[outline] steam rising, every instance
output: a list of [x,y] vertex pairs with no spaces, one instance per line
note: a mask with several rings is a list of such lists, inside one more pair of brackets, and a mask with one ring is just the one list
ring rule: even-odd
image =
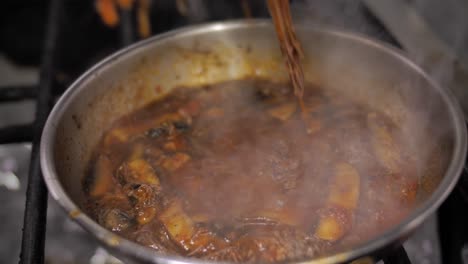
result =
[[[224,117],[219,122],[205,123],[202,116],[198,124],[209,132],[207,136],[211,141],[202,160],[182,171],[181,178],[197,175],[201,189],[187,199],[193,214],[209,215],[222,227],[236,225],[240,227],[245,225],[277,223],[296,226],[313,236],[321,218],[331,205],[329,196],[333,186],[341,183],[335,182],[337,165],[344,162],[358,171],[360,180],[357,184],[359,199],[355,209],[343,209],[355,218],[345,230],[359,235],[361,239],[368,238],[395,224],[413,208],[415,201],[416,189],[435,150],[440,135],[426,133],[428,122],[424,113],[416,115],[402,124],[395,123],[387,116],[383,116],[380,109],[369,109],[365,106],[354,103],[338,94],[320,95],[323,91],[313,86],[307,86],[305,100],[306,107],[316,110],[321,129],[315,134],[307,135],[304,121],[296,114],[284,122],[270,122],[264,104],[254,100],[251,87],[259,84],[248,82],[233,82],[212,89],[218,90],[223,100]],[[285,85],[281,88],[271,84],[273,91],[286,91],[287,97],[294,103],[290,88]],[[340,242],[347,246],[361,241],[349,238]],[[345,187],[351,190],[355,185],[351,183]],[[203,176],[199,172],[209,173],[209,177]],[[343,203],[350,201],[346,197]]]
[[[465,86],[457,84],[468,84],[468,74],[460,74],[460,68],[467,68],[465,63],[455,60],[457,56],[468,56],[464,49],[468,40],[468,19],[466,15],[468,4],[453,0],[441,2],[437,1],[418,0],[412,2],[413,6],[430,29],[434,29],[434,33],[443,38],[446,42],[440,40],[441,47],[445,49],[446,54],[427,54],[417,47],[410,47],[409,55],[412,60],[423,68],[443,88],[451,88],[466,111],[468,108],[465,104],[468,100],[468,94]],[[401,131],[398,137],[411,150],[412,156],[417,156],[420,161],[414,164],[418,171],[422,173],[427,170],[427,163],[432,152],[445,148],[440,143],[453,129],[447,120],[439,120],[446,115],[447,110],[438,97],[424,91],[429,84],[409,74],[406,76],[397,76],[395,86],[400,90],[401,96],[393,99],[396,105],[400,105],[412,114],[393,118],[400,124]],[[364,6],[360,1],[352,1],[340,0],[334,1],[312,0],[304,0],[302,1],[295,1],[292,7],[293,17],[298,24],[312,24],[361,33],[397,45],[396,41]],[[368,67],[369,76],[380,69],[375,69],[373,65],[366,65],[366,61],[359,61],[360,67],[364,69]],[[338,60],[342,59],[340,55],[334,55],[332,50],[325,60]],[[387,114],[391,116],[396,114],[389,110]],[[342,50],[336,50],[336,54],[341,54]],[[447,43],[455,49],[451,51]],[[326,78],[334,78],[333,75]],[[325,72],[334,71],[330,69]],[[430,135],[427,131],[431,131]]]

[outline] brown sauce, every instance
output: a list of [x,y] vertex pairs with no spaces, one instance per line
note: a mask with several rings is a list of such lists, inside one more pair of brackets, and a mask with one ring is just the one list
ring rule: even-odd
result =
[[418,187],[417,174],[411,167],[412,160],[398,136],[399,127],[384,114],[311,84],[306,85],[303,96],[306,113],[299,111],[293,91],[286,84],[253,79],[223,83],[199,88],[178,88],[166,96],[143,108],[122,118],[105,133],[94,154],[84,186],[88,197],[87,210],[98,223],[124,237],[163,253],[213,260],[241,262],[276,262],[311,259],[354,246],[376,236],[401,220],[412,208]]

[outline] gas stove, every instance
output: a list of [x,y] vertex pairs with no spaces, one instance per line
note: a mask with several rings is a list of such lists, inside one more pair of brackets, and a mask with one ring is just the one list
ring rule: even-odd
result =
[[[120,48],[138,40],[138,35],[135,30],[135,12],[122,12],[119,26],[110,28],[103,25],[96,13],[93,0],[66,0],[36,1],[26,4],[19,4],[12,0],[8,0],[1,12],[0,35],[4,36],[0,41],[0,180],[0,200],[3,204],[0,216],[3,221],[0,227],[0,257],[3,263],[16,263],[21,255],[21,263],[90,263],[95,264],[120,263],[97,244],[94,239],[67,217],[54,202],[47,202],[47,193],[41,178],[38,160],[38,144],[42,127],[52,104],[75,78],[96,62]],[[458,185],[436,214],[430,217],[402,246],[384,258],[384,263],[406,263],[427,264],[450,263],[468,263],[468,172],[466,168]],[[294,0],[292,9],[297,22],[324,25],[362,33],[401,48],[397,40],[386,30],[375,16],[359,1],[333,0]],[[182,13],[176,1],[152,1],[150,21],[153,35],[190,24],[216,20],[240,18],[244,16],[245,11],[239,1],[201,0],[185,0],[187,11]],[[442,32],[440,25],[434,18],[434,10],[439,6],[427,7],[432,1],[414,1],[414,6],[435,26],[437,32]],[[251,15],[255,17],[269,17],[263,0],[249,0]],[[458,7],[455,0],[440,8]],[[444,40],[450,43],[450,34],[442,34]]]

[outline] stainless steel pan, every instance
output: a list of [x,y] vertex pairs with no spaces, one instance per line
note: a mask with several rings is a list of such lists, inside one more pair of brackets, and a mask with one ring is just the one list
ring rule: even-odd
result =
[[[100,226],[82,211],[83,200],[82,181],[93,147],[110,124],[121,116],[141,107],[175,87],[206,84],[254,76],[276,80],[286,80],[287,76],[272,26],[268,21],[249,20],[209,24],[190,27],[160,35],[138,43],[116,53],[96,65],[77,80],[67,91],[55,106],[46,124],[41,143],[41,163],[44,177],[52,197],[67,211],[72,218],[99,240],[115,255],[130,262],[143,263],[194,263],[198,261],[174,256],[165,256],[116,235]],[[377,256],[386,248],[400,243],[437,208],[452,190],[464,164],[466,148],[466,128],[459,106],[450,93],[436,84],[422,71],[397,50],[362,36],[307,26],[298,26],[297,30],[305,50],[305,70],[307,80],[346,95],[385,112],[403,127],[413,127],[415,133],[409,137],[416,148],[415,154],[424,156],[428,145],[444,147],[437,159],[428,163],[441,165],[435,170],[431,166],[420,168],[428,171],[420,181],[418,205],[410,215],[399,224],[371,241],[364,241],[361,245],[309,263],[327,263],[346,262],[367,255]]]

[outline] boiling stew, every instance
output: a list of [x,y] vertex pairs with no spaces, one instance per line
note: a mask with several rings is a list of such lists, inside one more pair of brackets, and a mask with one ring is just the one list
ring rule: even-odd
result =
[[163,253],[210,260],[240,262],[278,262],[303,260],[325,255],[365,242],[401,220],[413,207],[417,192],[419,175],[412,165],[418,159],[409,153],[400,135],[401,128],[387,115],[326,89],[306,83],[303,96],[305,113],[301,113],[292,89],[285,83],[274,83],[264,80],[248,79],[200,87],[184,87],[178,88],[144,108],[121,118],[105,133],[94,152],[84,184],[88,199],[87,210],[99,224],[124,237]]

